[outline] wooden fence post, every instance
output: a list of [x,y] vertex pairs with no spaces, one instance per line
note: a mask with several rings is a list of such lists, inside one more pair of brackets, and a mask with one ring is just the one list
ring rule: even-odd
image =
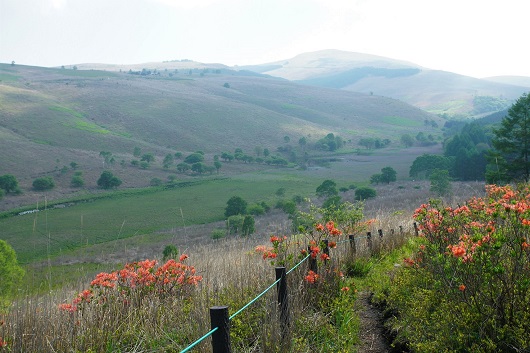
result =
[[367,243],[370,253],[372,252],[372,240],[371,236],[372,238],[371,232],[367,232]]
[[228,311],[228,306],[215,306],[210,308],[211,329],[218,328],[215,332],[212,333],[212,343],[213,353],[231,353],[230,330],[230,325]]
[[353,256],[354,255],[355,257],[356,253],[356,246],[354,236],[355,235],[351,234],[347,237],[349,237],[350,244],[350,248]]
[[381,229],[379,229],[378,232],[380,238],[382,241],[383,235],[383,230]]
[[309,270],[314,272],[317,273],[318,271],[317,259],[312,256],[311,246],[308,246],[308,250],[310,255],[308,260]]
[[413,223],[413,224],[415,232],[415,235],[418,236],[419,236],[419,230],[416,222]]
[[324,239],[323,242],[324,246],[323,253],[329,256],[329,241],[328,239]]
[[403,234],[403,226],[401,225],[399,227],[401,237]]
[[289,307],[288,302],[287,280],[286,269],[285,267],[275,267],[276,280],[280,280],[277,284],[277,292],[278,302],[280,309],[280,327],[282,340],[284,340],[288,335],[290,323]]

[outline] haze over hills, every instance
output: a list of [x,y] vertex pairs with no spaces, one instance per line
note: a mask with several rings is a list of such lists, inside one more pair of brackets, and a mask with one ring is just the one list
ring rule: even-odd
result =
[[[249,154],[258,146],[275,151],[284,144],[284,137],[288,135],[295,146],[301,137],[306,137],[310,144],[332,132],[348,142],[347,148],[356,148],[360,137],[377,137],[390,139],[394,145],[399,146],[399,137],[404,133],[416,135],[419,131],[440,136],[440,131],[425,125],[424,121],[435,121],[441,128],[444,120],[395,99],[360,93],[302,85],[285,80],[223,69],[165,71],[147,74],[90,70],[57,69],[0,64],[0,175],[7,173],[16,175],[25,188],[30,186],[32,178],[58,170],[74,161],[88,170],[94,169],[94,178],[101,173],[103,159],[98,155],[102,151],[112,151],[118,165],[122,160],[128,167],[135,147],[139,146],[145,153],[153,153],[159,161],[168,153],[204,151],[210,164],[214,154],[241,148]],[[128,169],[124,178],[124,186],[147,185],[154,171],[141,171],[137,168],[132,171]]]
[[314,52],[301,54],[293,58],[271,63],[244,67],[246,69],[295,81],[301,83],[323,87],[334,88],[370,94],[386,96],[398,99],[436,114],[444,114],[448,116],[471,117],[483,116],[505,108],[523,93],[528,90],[530,78],[501,78],[479,79],[438,70],[433,70],[411,63],[378,56],[334,50],[323,50]]

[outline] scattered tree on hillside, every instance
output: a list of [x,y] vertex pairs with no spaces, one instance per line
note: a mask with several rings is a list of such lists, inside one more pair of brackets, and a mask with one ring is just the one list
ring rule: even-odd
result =
[[[497,165],[506,180],[499,180],[496,182],[508,182],[514,180],[523,180],[528,183],[530,176],[530,95],[525,93],[514,103],[508,111],[508,115],[504,117],[499,128],[493,129],[494,136],[492,142],[497,158]],[[493,174],[488,177],[495,177]]]
[[163,162],[163,168],[165,169],[169,169],[169,167],[173,164],[174,160],[174,155],[170,154],[167,154],[164,159]]
[[55,183],[53,179],[54,178],[47,176],[49,177],[41,177],[34,180],[32,184],[33,188],[38,191],[43,191],[52,189],[55,187]]
[[177,164],[176,168],[179,173],[185,173],[190,169],[190,165],[186,163],[182,162],[182,163]]
[[338,195],[338,192],[336,187],[336,183],[333,181],[328,179],[328,180],[323,181],[322,184],[317,187],[316,192],[317,196],[320,197],[324,196],[329,197],[333,196]]
[[75,188],[79,188],[84,186],[84,180],[81,175],[74,175],[71,180],[71,186]]
[[178,250],[178,249],[175,245],[171,244],[165,247],[163,251],[163,261],[166,261],[170,259],[177,259],[179,255]]
[[454,161],[450,158],[439,155],[423,154],[415,159],[412,164],[409,171],[409,177],[415,178],[425,176],[425,178],[429,178],[430,174],[436,169],[445,170],[451,170]]
[[245,215],[241,229],[242,233],[242,235],[247,236],[254,233],[255,231],[255,221],[253,216],[251,215]]
[[368,187],[360,187],[355,189],[355,199],[358,200],[365,200],[367,199],[376,197],[376,190],[372,188]]
[[75,170],[79,167],[78,163],[72,161],[70,164],[71,169]]
[[122,181],[117,177],[113,175],[110,171],[104,171],[100,176],[100,177],[97,181],[97,185],[102,188],[105,189],[111,189],[116,188],[121,185]]
[[184,162],[191,165],[192,164],[205,161],[204,160],[204,155],[199,153],[196,153],[196,152],[187,156],[184,160]]
[[341,148],[344,144],[342,138],[338,136],[336,136],[332,133],[330,133],[323,138],[317,141],[315,145],[316,148],[321,150],[330,151],[332,152],[336,150]]
[[143,154],[141,158],[141,161],[146,161],[144,162],[150,163],[155,161],[155,158],[153,154],[151,153],[146,153],[148,154]]
[[430,178],[431,185],[430,190],[439,196],[448,196],[451,192],[451,186],[449,172],[446,170],[442,170],[436,169],[431,173]]
[[227,201],[227,205],[225,209],[225,217],[227,218],[234,215],[242,215],[246,214],[247,206],[247,202],[242,198],[238,196],[233,196]]
[[406,147],[412,147],[414,144],[414,138],[408,134],[405,134],[401,136],[401,143]]
[[138,157],[142,156],[141,155],[141,148],[137,146],[135,148],[134,146],[133,155],[133,156]]
[[216,170],[217,174],[219,174],[219,170],[221,169],[222,165],[223,164],[219,161],[217,160],[215,161],[214,162],[214,167]]
[[19,190],[18,182],[15,176],[14,176],[10,174],[5,174],[1,176],[0,177],[0,189],[2,189],[7,193],[17,193]]

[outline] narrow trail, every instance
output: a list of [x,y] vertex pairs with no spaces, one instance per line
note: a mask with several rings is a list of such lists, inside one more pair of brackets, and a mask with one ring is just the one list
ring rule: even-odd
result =
[[359,293],[358,299],[356,302],[356,310],[359,314],[360,320],[360,343],[357,353],[390,353],[391,349],[384,336],[384,331],[382,314],[379,309],[370,303],[370,292],[364,291]]

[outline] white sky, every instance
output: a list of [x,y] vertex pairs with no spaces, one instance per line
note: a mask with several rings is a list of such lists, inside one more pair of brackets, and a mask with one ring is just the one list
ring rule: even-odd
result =
[[530,45],[527,39],[530,3],[525,0],[213,0],[0,0],[0,62],[44,66],[54,66],[89,63],[128,64],[179,59],[189,59],[202,62],[235,65],[255,64],[287,59],[304,52],[326,49],[336,49],[385,56],[390,58],[409,61],[428,68],[444,70],[475,77],[506,75],[530,76]]

